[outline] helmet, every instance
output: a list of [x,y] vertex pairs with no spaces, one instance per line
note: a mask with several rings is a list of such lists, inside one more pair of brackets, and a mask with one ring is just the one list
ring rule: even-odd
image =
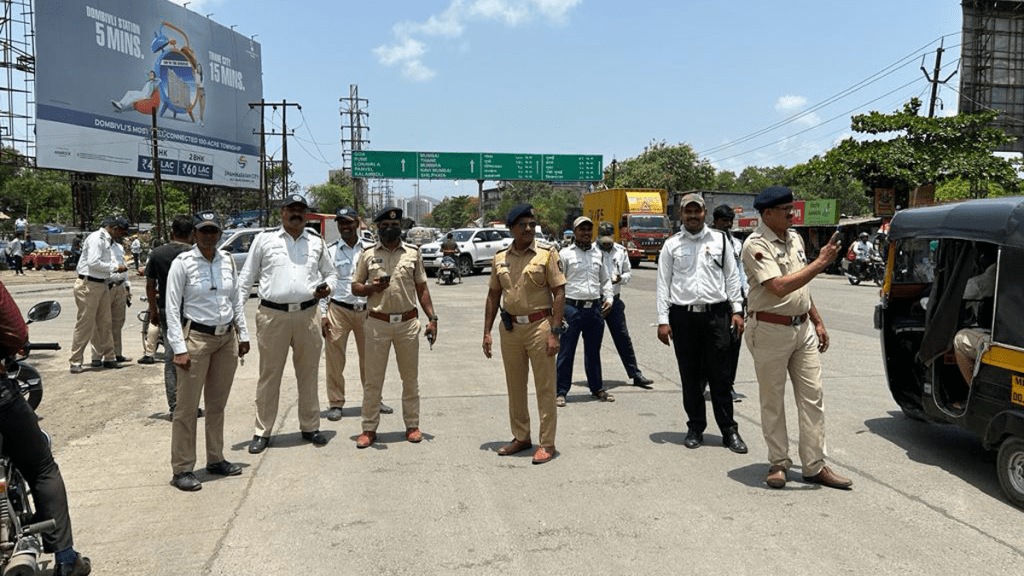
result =
[[866,240],[869,238],[869,234],[866,232],[861,232],[858,237],[859,237],[860,240]]

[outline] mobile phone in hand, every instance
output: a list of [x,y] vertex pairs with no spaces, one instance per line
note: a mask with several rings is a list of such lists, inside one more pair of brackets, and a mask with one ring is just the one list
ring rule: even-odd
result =
[[324,290],[328,289],[328,285],[325,281],[324,283],[319,284],[316,288],[317,291]]
[[378,280],[380,284],[390,283],[390,275],[383,275]]
[[833,244],[840,245],[842,240],[842,226],[836,226],[836,229],[829,241],[829,243]]

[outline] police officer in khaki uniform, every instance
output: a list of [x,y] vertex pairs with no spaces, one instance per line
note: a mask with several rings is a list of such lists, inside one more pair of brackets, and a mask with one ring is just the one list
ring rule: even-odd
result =
[[[127,272],[112,273],[107,283],[110,294],[111,330],[114,345],[115,361],[119,363],[129,362],[133,359],[122,355],[122,332],[126,319],[126,311],[131,302],[130,283]],[[92,357],[91,367],[98,368],[102,366],[101,353],[95,343],[103,339],[101,335],[94,334],[91,347]],[[119,242],[113,242],[111,246],[112,256],[119,265],[125,265],[124,250],[123,245]]]
[[497,253],[493,263],[485,309],[483,351],[487,359],[492,357],[492,327],[499,309],[499,300],[503,299],[501,338],[501,349],[509,398],[509,414],[513,436],[512,441],[498,449],[498,455],[510,455],[532,448],[527,392],[528,369],[532,364],[540,419],[540,444],[534,454],[532,462],[538,465],[549,461],[555,456],[555,439],[557,418],[555,357],[559,348],[559,337],[563,333],[564,287],[566,282],[556,246],[535,240],[536,218],[532,205],[524,204],[513,207],[505,221],[515,240],[509,248]]
[[762,427],[769,454],[770,467],[766,482],[771,488],[783,488],[786,483],[786,472],[791,465],[785,414],[785,388],[787,372],[791,380],[799,418],[799,453],[804,481],[842,489],[851,488],[852,481],[833,472],[825,463],[824,411],[820,360],[819,355],[828,349],[829,338],[822,319],[812,300],[808,283],[834,260],[838,253],[837,243],[830,242],[822,248],[817,259],[808,264],[802,238],[790,228],[793,215],[793,194],[787,187],[775,186],[764,189],[755,199],[754,206],[759,212],[761,223],[745,242],[742,251],[743,266],[749,283],[748,300],[749,314],[745,332],[746,343],[753,357],[759,385]]
[[417,247],[400,241],[402,209],[390,207],[381,211],[374,220],[377,224],[380,242],[361,253],[352,282],[352,294],[367,298],[368,316],[364,327],[365,339],[366,378],[362,406],[362,432],[356,442],[358,448],[366,448],[374,443],[379,422],[382,390],[390,349],[393,345],[403,386],[402,408],[406,439],[414,444],[422,441],[419,420],[418,360],[420,323],[418,319],[417,300],[428,320],[425,336],[433,343],[437,336],[437,320],[427,286],[425,270]]
[[247,259],[239,275],[238,288],[240,302],[247,302],[252,284],[258,280],[260,304],[256,316],[256,326],[260,362],[256,396],[255,434],[247,450],[252,454],[261,453],[269,445],[270,435],[276,420],[283,372],[289,349],[291,349],[298,394],[298,419],[302,438],[320,447],[329,441],[319,430],[320,411],[318,393],[318,372],[323,341],[317,302],[332,293],[337,277],[324,240],[304,224],[309,206],[301,195],[294,194],[285,198],[281,205],[281,228],[261,233],[252,242]]

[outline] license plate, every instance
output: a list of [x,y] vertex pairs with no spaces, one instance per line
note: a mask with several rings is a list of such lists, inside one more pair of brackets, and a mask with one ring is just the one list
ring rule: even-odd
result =
[[646,256],[647,261],[649,261],[653,262],[657,260],[657,255],[651,254],[650,254]]

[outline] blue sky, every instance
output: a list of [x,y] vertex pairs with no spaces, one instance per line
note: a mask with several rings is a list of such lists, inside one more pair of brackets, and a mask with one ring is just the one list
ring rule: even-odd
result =
[[[931,72],[940,38],[945,36],[944,77],[954,70],[960,55],[961,6],[959,0],[861,0],[856,2],[703,0],[329,0],[194,0],[186,7],[256,39],[262,46],[264,97],[301,103],[302,115],[289,111],[288,124],[296,132],[288,147],[295,180],[306,186],[327,181],[327,170],[341,167],[339,99],[356,83],[361,97],[368,99],[369,149],[386,150],[602,154],[605,163],[636,156],[653,140],[690,144],[719,169],[738,171],[749,165],[794,165],[824,151],[849,134],[849,115],[870,110],[893,111],[915,95],[927,99],[929,86],[920,69],[922,63]],[[476,193],[476,182],[421,181],[421,194],[437,197]],[[959,75],[939,91],[946,115],[956,112]],[[413,181],[395,181],[396,196],[414,195]],[[780,127],[742,142],[736,142],[781,122]]]

